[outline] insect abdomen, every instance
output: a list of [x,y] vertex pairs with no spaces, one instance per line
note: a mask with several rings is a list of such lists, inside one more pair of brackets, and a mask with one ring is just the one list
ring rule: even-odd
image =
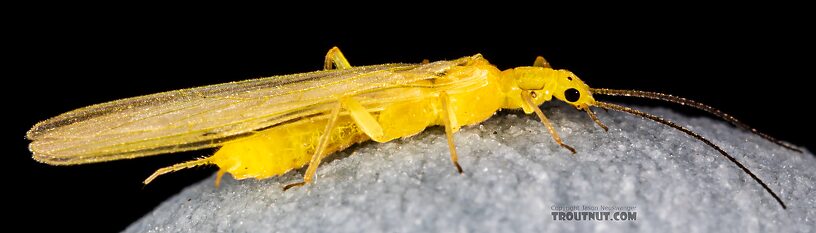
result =
[[[299,121],[278,126],[259,132],[255,135],[225,144],[209,160],[220,167],[221,172],[228,172],[236,179],[256,178],[261,179],[283,174],[291,170],[305,166],[310,160],[317,147],[320,136],[325,129],[328,120],[303,119]],[[437,80],[437,83],[454,82],[461,79],[470,80],[478,88],[471,88],[466,85],[467,90],[447,89],[450,100],[450,108],[457,118],[456,127],[478,123],[488,118],[500,108],[503,103],[504,97],[498,85],[499,71],[485,63],[476,65],[457,67],[450,70],[446,76]],[[444,124],[441,115],[444,111],[437,94],[441,90],[430,88],[408,88],[393,88],[389,91],[409,93],[426,97],[408,101],[391,103],[381,111],[373,113],[383,130],[383,136],[374,140],[380,142],[386,142],[397,138],[411,136],[421,132],[428,126]],[[349,115],[342,114],[338,119],[324,154],[330,154],[353,145],[370,139],[355,123]],[[415,84],[429,85],[430,81],[424,80]]]
[[[213,163],[219,166],[222,172],[228,172],[236,179],[256,178],[261,179],[283,174],[290,170],[302,167],[308,163],[316,148],[321,134],[325,129],[328,119],[319,120],[305,119],[295,122],[275,127],[259,132],[253,136],[225,144],[210,158]],[[325,151],[329,154],[346,148],[354,144],[368,140],[367,136],[362,132],[358,128],[348,116],[340,116],[332,133],[329,143]]]

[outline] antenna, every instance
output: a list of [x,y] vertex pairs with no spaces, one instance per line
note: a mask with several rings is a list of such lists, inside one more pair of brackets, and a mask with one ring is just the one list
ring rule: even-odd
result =
[[788,149],[801,153],[803,153],[801,150],[789,144],[772,137],[757,130],[738,120],[732,116],[713,107],[691,100],[676,96],[660,93],[635,90],[621,90],[601,88],[591,88],[590,91],[594,94],[598,94],[612,96],[617,96],[636,97],[659,100],[692,107],[705,111],[719,117],[724,120],[729,122],[734,125],[749,131],[763,138]]
[[606,109],[614,110],[627,113],[649,119],[662,124],[669,126],[685,133],[703,142],[717,151],[740,168],[758,183],[781,205],[784,210],[787,207],[777,194],[772,190],[760,179],[746,167],[730,155],[710,141],[700,135],[695,133],[688,129],[660,117],[653,115],[634,109],[614,104],[596,101],[595,106]]

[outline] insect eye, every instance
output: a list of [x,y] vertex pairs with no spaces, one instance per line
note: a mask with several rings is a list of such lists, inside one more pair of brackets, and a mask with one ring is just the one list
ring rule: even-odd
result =
[[580,95],[579,91],[573,88],[569,88],[571,89],[567,89],[564,93],[564,95],[567,101],[572,102],[578,101],[580,97]]

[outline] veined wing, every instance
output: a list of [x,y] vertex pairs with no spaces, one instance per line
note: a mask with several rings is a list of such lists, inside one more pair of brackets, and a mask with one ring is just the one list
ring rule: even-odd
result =
[[372,92],[435,77],[453,66],[465,64],[474,59],[480,59],[480,54],[451,61],[441,61],[425,64],[390,64],[354,67],[350,69],[321,71],[263,78],[172,91],[118,100],[77,109],[38,123],[26,135],[32,141],[29,147],[36,160],[51,164],[77,164],[99,162],[216,147],[228,141],[251,135],[255,132],[293,119],[327,112],[339,97]]

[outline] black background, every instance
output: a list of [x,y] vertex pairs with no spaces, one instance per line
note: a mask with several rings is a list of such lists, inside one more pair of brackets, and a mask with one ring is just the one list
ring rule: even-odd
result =
[[[321,68],[325,52],[333,46],[339,46],[353,65],[447,59],[480,53],[502,69],[530,65],[536,55],[543,55],[557,68],[571,69],[591,86],[656,91],[688,97],[714,106],[773,136],[811,149],[816,148],[805,132],[810,132],[812,99],[808,82],[813,79],[813,37],[805,34],[813,28],[805,19],[787,9],[768,9],[758,6],[748,11],[726,8],[715,10],[632,12],[611,11],[604,15],[574,13],[558,17],[546,18],[552,10],[531,9],[527,12],[509,12],[488,7],[453,14],[449,11],[419,11],[405,14],[388,11],[370,14],[339,13],[332,21],[327,12],[286,17],[271,17],[287,12],[283,10],[239,17],[220,13],[187,11],[125,13],[114,11],[53,15],[43,12],[18,18],[12,26],[6,53],[14,62],[7,62],[5,114],[14,120],[4,122],[6,142],[11,142],[4,156],[11,170],[6,175],[5,192],[13,195],[11,213],[17,222],[34,221],[26,230],[120,231],[182,188],[211,174],[215,168],[192,169],[162,177],[145,188],[140,182],[157,168],[213,153],[209,150],[98,164],[64,167],[44,165],[31,160],[24,134],[36,122],[79,107],[116,99],[176,89],[265,76],[311,71]],[[627,102],[652,106],[656,102],[635,100]],[[678,105],[658,104],[680,110]]]

